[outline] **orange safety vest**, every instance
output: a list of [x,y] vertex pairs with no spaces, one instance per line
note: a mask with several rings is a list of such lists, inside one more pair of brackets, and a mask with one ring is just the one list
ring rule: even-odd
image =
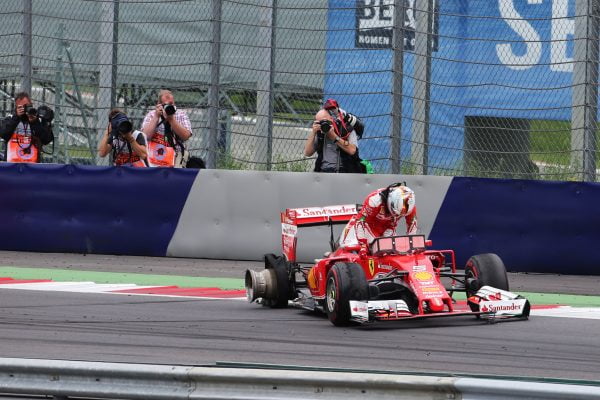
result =
[[39,150],[35,142],[32,142],[32,138],[31,134],[27,135],[16,131],[11,137],[7,145],[7,162],[18,163],[39,163]]
[[175,163],[175,149],[168,143],[164,134],[156,132],[148,144],[148,162],[151,167],[174,167]]
[[121,152],[116,155],[114,162],[116,166],[123,166],[123,165],[135,167],[147,167],[146,163],[135,153],[125,153]]

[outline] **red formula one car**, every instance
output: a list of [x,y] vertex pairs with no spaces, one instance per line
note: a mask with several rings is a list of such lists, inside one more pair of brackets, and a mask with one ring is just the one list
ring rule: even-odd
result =
[[[343,326],[353,322],[364,323],[379,321],[470,315],[488,319],[519,318],[527,319],[530,307],[528,300],[509,291],[507,276],[504,264],[498,256],[492,253],[472,256],[463,271],[457,271],[454,250],[429,250],[431,243],[422,235],[395,236],[378,238],[369,246],[363,244],[352,247],[337,248],[333,240],[333,225],[346,223],[357,211],[357,205],[287,209],[281,215],[283,256],[268,254],[264,255],[265,271],[246,270],[245,283],[248,300],[272,307],[286,307],[290,304],[306,309],[324,311],[335,326]],[[328,224],[331,228],[331,250],[311,266],[303,266],[296,261],[296,252],[298,228]],[[466,292],[468,308],[458,309],[452,296],[456,292]]]

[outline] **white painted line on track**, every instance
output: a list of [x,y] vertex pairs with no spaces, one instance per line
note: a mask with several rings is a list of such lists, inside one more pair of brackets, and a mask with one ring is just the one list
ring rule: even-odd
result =
[[94,282],[51,282],[36,282],[20,283],[0,284],[0,289],[19,290],[49,291],[79,293],[103,293],[134,296],[145,296],[164,297],[184,299],[233,300],[242,300],[246,301],[246,297],[222,297],[206,295],[183,295],[171,294],[151,293],[119,292],[126,290],[144,290],[159,289],[165,286],[141,286],[134,284],[98,284]]
[[600,308],[596,307],[581,307],[561,306],[556,308],[542,309],[535,309],[531,310],[531,315],[534,316],[560,317],[567,318],[599,319],[600,319]]
[[16,289],[29,290],[52,291],[81,292],[98,292],[96,293],[109,292],[119,290],[142,289],[150,289],[158,287],[156,286],[140,286],[133,284],[99,284],[92,282],[36,282],[34,283],[22,283],[0,284],[0,288],[5,289]]

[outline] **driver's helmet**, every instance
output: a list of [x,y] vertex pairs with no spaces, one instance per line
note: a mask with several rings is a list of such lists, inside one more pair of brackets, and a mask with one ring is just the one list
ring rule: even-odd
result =
[[392,189],[388,196],[387,203],[387,207],[391,214],[401,217],[408,215],[412,212],[415,206],[415,196],[413,190],[405,186],[399,186]]

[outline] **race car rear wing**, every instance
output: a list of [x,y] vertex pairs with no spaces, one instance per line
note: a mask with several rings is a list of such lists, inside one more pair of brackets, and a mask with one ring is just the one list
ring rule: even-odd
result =
[[360,205],[352,204],[347,205],[338,205],[322,207],[311,207],[287,209],[281,213],[282,235],[282,247],[283,253],[289,262],[296,262],[296,256],[297,234],[299,227],[318,226],[326,225],[343,224],[350,220],[360,209]]

